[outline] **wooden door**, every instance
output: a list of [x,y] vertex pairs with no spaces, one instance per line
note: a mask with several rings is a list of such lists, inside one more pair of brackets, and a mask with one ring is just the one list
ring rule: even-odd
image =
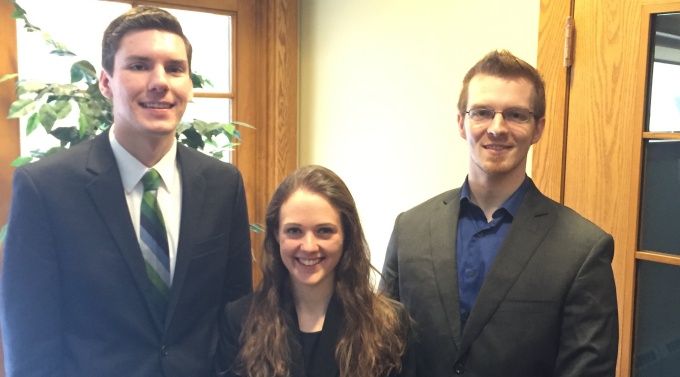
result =
[[[543,138],[534,149],[532,170],[537,184],[546,194],[572,208],[613,235],[616,244],[613,265],[616,280],[621,330],[617,376],[632,376],[636,261],[643,256],[638,251],[638,232],[644,117],[647,44],[649,20],[649,7],[680,5],[677,1],[653,0],[541,0],[539,36],[538,67],[546,79],[548,102],[547,122]],[[564,66],[565,24],[568,16],[573,17],[574,30],[570,51],[573,63],[570,68]]]

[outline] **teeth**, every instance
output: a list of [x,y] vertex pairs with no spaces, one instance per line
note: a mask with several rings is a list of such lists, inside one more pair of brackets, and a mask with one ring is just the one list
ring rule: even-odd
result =
[[172,106],[170,104],[164,103],[145,103],[141,105],[146,108],[164,109],[168,109]]
[[298,258],[298,261],[304,265],[309,266],[315,265],[315,264],[319,263],[321,259],[320,258],[310,259],[302,259]]

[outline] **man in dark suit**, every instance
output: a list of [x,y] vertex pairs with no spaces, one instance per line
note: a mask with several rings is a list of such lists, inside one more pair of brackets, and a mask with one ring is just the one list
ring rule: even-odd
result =
[[480,377],[615,376],[618,342],[618,318],[615,286],[611,265],[614,249],[612,237],[570,209],[542,195],[525,172],[529,147],[540,139],[545,123],[545,89],[539,73],[530,65],[506,51],[493,51],[480,60],[465,76],[458,104],[458,131],[468,144],[470,155],[468,176],[462,187],[441,194],[399,215],[388,246],[381,284],[386,293],[403,303],[417,323],[419,341],[418,348],[418,376],[441,377],[459,375]]
[[235,167],[178,144],[174,133],[193,91],[190,75],[191,47],[176,19],[163,9],[139,6],[115,19],[106,30],[103,42],[103,70],[99,80],[102,93],[113,101],[114,126],[94,139],[16,170],[3,262],[1,300],[1,315],[7,377],[61,376],[66,377],[140,376],[197,377],[213,376],[212,360],[217,340],[217,320],[225,304],[252,291],[250,236],[242,177]]

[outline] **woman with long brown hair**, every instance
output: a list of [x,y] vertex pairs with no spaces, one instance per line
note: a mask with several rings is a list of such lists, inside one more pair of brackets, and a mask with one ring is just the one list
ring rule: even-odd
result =
[[270,377],[330,377],[402,377],[415,375],[414,353],[410,349],[411,330],[409,316],[401,305],[375,292],[370,281],[371,269],[369,252],[354,200],[345,184],[335,173],[321,166],[306,166],[295,171],[282,182],[275,192],[266,212],[266,233],[261,261],[263,279],[254,294],[227,305],[222,319],[216,364],[219,376]]

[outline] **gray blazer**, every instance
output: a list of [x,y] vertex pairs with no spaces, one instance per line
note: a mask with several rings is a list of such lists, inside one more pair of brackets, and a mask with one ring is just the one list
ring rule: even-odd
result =
[[398,216],[387,250],[381,287],[387,294],[403,303],[418,326],[417,364],[418,376],[441,377],[457,375],[486,377],[503,376],[575,376],[614,376],[618,350],[618,316],[615,285],[611,265],[614,249],[613,238],[574,211],[547,198],[531,182],[530,186],[482,287],[465,328],[461,329],[456,261],[456,242],[460,195],[460,188],[443,193]]

